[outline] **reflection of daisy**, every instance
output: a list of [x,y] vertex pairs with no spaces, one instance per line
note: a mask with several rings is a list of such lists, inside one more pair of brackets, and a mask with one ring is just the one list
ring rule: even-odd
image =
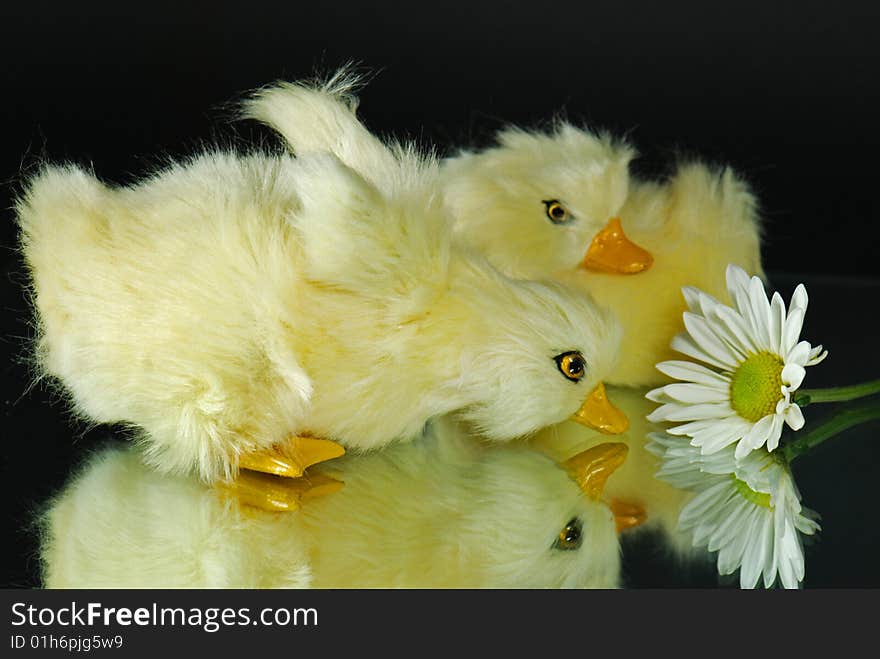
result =
[[777,448],[784,422],[796,431],[805,424],[800,408],[791,399],[791,393],[799,387],[805,375],[805,367],[819,363],[827,354],[820,345],[813,349],[808,341],[798,342],[808,302],[806,290],[801,283],[794,292],[788,313],[780,295],[776,292],[769,303],[759,277],[749,278],[742,269],[732,265],[727,267],[727,286],[736,308],[729,307],[697,289],[688,287],[682,290],[689,309],[683,316],[687,333],[675,337],[671,345],[674,349],[705,364],[682,361],[667,361],[656,365],[661,372],[680,381],[648,392],[648,398],[662,404],[648,418],[652,421],[686,422],[667,430],[672,434],[689,436],[704,454],[711,454],[735,442],[737,458],[765,444],[770,451]]
[[663,463],[657,477],[677,487],[696,492],[695,496],[682,510],[679,520],[679,530],[692,533],[694,547],[707,546],[710,552],[718,551],[717,565],[719,574],[726,575],[740,568],[740,583],[742,588],[754,588],[763,572],[764,587],[770,587],[778,576],[784,588],[797,588],[804,575],[804,555],[799,533],[811,535],[820,527],[813,519],[816,515],[800,506],[800,497],[788,465],[780,452],[770,453],[764,449],[755,450],[741,460],[735,459],[733,446],[709,455],[702,455],[699,449],[678,438],[665,433],[652,433],[648,450],[662,458]]

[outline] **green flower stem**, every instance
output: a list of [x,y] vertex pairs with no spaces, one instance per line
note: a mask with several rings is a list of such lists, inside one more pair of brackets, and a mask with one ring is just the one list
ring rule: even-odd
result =
[[871,399],[839,410],[822,423],[801,435],[795,440],[785,445],[782,450],[785,457],[790,462],[800,455],[806,453],[826,440],[856,425],[880,418],[880,399]]
[[854,385],[817,389],[799,389],[796,395],[798,398],[807,397],[805,404],[813,403],[836,402],[846,401],[864,397],[880,392],[880,379],[870,381]]

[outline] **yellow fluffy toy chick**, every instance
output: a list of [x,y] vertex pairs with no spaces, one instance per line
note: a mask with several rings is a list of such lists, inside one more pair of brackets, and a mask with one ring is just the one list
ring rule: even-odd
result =
[[[746,185],[728,169],[717,172],[700,163],[681,165],[669,182],[631,181],[628,166],[636,151],[625,142],[560,122],[547,133],[508,128],[498,134],[496,146],[479,152],[463,152],[442,162],[443,193],[446,206],[455,218],[457,238],[484,253],[493,264],[514,277],[560,279],[590,293],[618,316],[624,329],[620,357],[608,383],[631,386],[657,385],[665,380],[653,365],[674,356],[668,342],[683,328],[682,316],[685,306],[680,287],[693,285],[725,301],[727,297],[723,266],[731,262],[762,276],[756,202]],[[244,116],[259,120],[278,131],[296,154],[328,149],[366,176],[382,169],[382,144],[356,119],[356,79],[343,70],[325,84],[310,88],[284,82],[260,91],[244,107]]]
[[[95,422],[125,422],[141,427],[148,463],[167,473],[195,472],[207,483],[230,477],[242,466],[297,476],[309,464],[341,454],[320,437],[354,449],[371,449],[417,435],[428,419],[457,409],[486,438],[506,441],[578,413],[582,421],[620,430],[626,422],[605,401],[601,378],[612,370],[620,327],[588,298],[554,283],[519,282],[499,273],[483,259],[456,245],[437,188],[437,163],[406,146],[381,147],[369,180],[327,152],[296,158],[280,155],[206,152],[130,187],[109,187],[78,166],[48,167],[32,179],[17,206],[23,252],[30,270],[40,327],[39,358],[43,369],[68,387],[77,413]],[[276,450],[293,434],[307,437]]]
[[[629,386],[658,384],[664,377],[653,367],[657,362],[677,357],[668,346],[673,336],[682,330],[683,286],[692,284],[724,300],[727,296],[723,264],[734,263],[762,275],[756,202],[744,183],[728,169],[716,173],[701,163],[681,165],[668,183],[631,180],[627,167],[635,152],[628,144],[560,122],[552,132],[538,133],[512,128],[500,132],[497,146],[479,153],[463,153],[442,163],[445,204],[455,216],[458,237],[484,252],[495,265],[517,277],[555,277],[591,294],[618,314],[624,329],[621,356],[607,381]],[[381,161],[380,143],[357,118],[356,80],[343,71],[325,84],[310,88],[285,82],[262,90],[244,106],[244,116],[259,120],[278,131],[295,153],[329,149],[366,175]],[[621,400],[632,425],[624,437],[634,451],[612,486],[621,522],[659,527],[681,553],[690,552],[687,541],[674,531],[686,494],[655,479],[656,459],[644,450],[649,423],[644,418],[654,407],[643,398],[645,390],[614,389],[612,398]],[[572,445],[602,441],[600,434],[569,423],[541,429],[535,443],[552,454],[571,450]]]
[[444,161],[445,199],[456,220],[457,233],[462,240],[483,249],[493,264],[511,275],[558,279],[590,293],[615,313],[623,328],[621,358],[607,382],[627,386],[648,386],[666,381],[653,365],[677,357],[668,344],[683,328],[682,314],[686,308],[680,288],[693,285],[728,303],[724,267],[731,262],[761,277],[760,232],[755,200],[745,183],[728,168],[717,171],[697,162],[682,164],[666,183],[629,180],[626,164],[634,152],[626,145],[561,122],[552,133],[534,133],[511,128],[499,133],[497,146],[478,153],[465,153]]
[[[162,475],[146,467],[134,450],[109,450],[98,455],[61,493],[44,514],[43,585],[50,588],[115,587],[386,588],[616,587],[621,563],[613,514],[601,500],[606,478],[626,459],[626,445],[609,442],[568,457],[559,464],[522,443],[482,444],[452,428],[449,417],[432,424],[421,439],[319,465],[307,476],[317,488],[334,485],[322,471],[344,479],[346,487],[332,496],[312,499],[295,514],[266,512],[242,506],[192,478]],[[249,479],[273,479],[279,489],[295,488],[301,481],[251,473]]]
[[[528,279],[548,278],[561,269],[575,269],[583,260],[586,247],[603,225],[618,212],[627,197],[628,165],[634,153],[627,145],[562,125],[557,135],[541,139],[522,131],[510,129],[500,136],[501,147],[487,153],[500,154],[484,168],[476,166],[489,158],[484,154],[468,154],[442,162],[443,194],[465,241],[516,276]],[[284,82],[262,89],[243,105],[243,117],[259,120],[276,130],[296,154],[330,150],[344,162],[368,177],[384,169],[385,152],[380,141],[356,117],[358,78],[344,68],[324,83],[308,86]],[[572,222],[570,216],[555,218],[557,212],[571,213],[546,194],[558,188],[562,182],[583,221]],[[536,231],[527,221],[535,198],[543,215],[557,223],[556,230]]]

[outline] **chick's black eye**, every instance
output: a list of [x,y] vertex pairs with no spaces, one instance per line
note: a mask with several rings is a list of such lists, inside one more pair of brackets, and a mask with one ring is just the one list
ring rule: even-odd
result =
[[576,550],[582,545],[582,524],[581,520],[577,518],[572,518],[559,533],[553,547],[560,550]]
[[541,203],[545,204],[546,214],[549,220],[555,224],[562,224],[570,221],[572,217],[568,210],[557,200],[545,200]]
[[580,381],[585,375],[587,366],[586,361],[579,351],[569,351],[553,357],[560,372],[569,380],[576,383]]

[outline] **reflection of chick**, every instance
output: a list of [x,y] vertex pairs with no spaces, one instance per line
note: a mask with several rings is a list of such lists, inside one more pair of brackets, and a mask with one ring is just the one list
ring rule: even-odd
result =
[[[244,508],[191,479],[161,475],[144,467],[135,452],[114,450],[103,453],[60,495],[46,515],[43,551],[44,582],[47,587],[311,587],[323,588],[404,587],[615,587],[619,576],[619,549],[612,512],[598,501],[606,478],[626,456],[626,446],[610,443],[573,457],[561,465],[521,444],[488,445],[442,430],[447,418],[420,440],[366,455],[350,455],[321,467],[345,479],[346,487],[333,496],[310,500],[297,514],[270,513]],[[275,479],[282,488],[299,481]]]
[[[615,441],[625,443],[629,448],[628,458],[608,484],[604,494],[618,517],[618,524],[622,529],[643,524],[643,528],[656,528],[680,554],[693,554],[689,539],[676,530],[679,513],[691,495],[654,477],[661,465],[660,461],[645,449],[649,441],[648,433],[658,430],[658,426],[647,421],[647,416],[656,406],[645,398],[646,389],[635,389],[610,387],[608,392],[631,421],[627,431],[615,437]],[[555,459],[562,459],[567,455],[590,448],[607,440],[607,436],[574,423],[564,422],[542,430],[533,437],[531,444]]]
[[436,165],[408,149],[384,149],[377,187],[327,153],[304,158],[206,153],[130,188],[110,188],[77,167],[48,167],[32,181],[17,208],[41,326],[40,354],[44,369],[69,387],[78,412],[97,422],[127,421],[143,428],[149,462],[166,472],[196,471],[207,482],[233,474],[240,458],[264,451],[293,433],[330,438],[347,447],[369,449],[418,434],[427,419],[459,408],[489,439],[506,440],[571,416],[612,368],[619,328],[587,299],[553,284],[513,281],[451,243],[446,217],[436,199]]

